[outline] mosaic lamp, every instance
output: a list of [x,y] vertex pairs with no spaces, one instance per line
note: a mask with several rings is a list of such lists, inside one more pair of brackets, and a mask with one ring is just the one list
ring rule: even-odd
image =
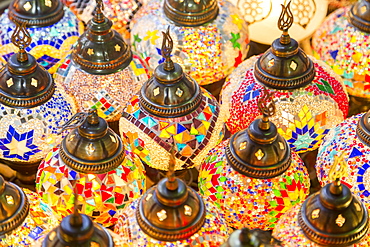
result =
[[58,225],[58,220],[54,215],[54,213],[49,206],[42,202],[37,194],[27,189],[23,190],[15,184],[5,181],[1,175],[0,178],[0,205],[1,209],[0,218],[0,246],[16,247],[19,246],[29,246],[34,243],[37,239],[41,238]]
[[62,4],[60,0],[13,0],[9,7],[0,17],[0,45],[0,63],[5,64],[13,54],[17,52],[17,48],[12,44],[11,37],[11,33],[15,30],[16,26],[15,22],[21,23],[25,23],[29,30],[32,40],[29,46],[24,49],[35,57],[36,61],[51,73],[55,72],[61,59],[67,55],[73,44],[77,41],[78,37],[83,31],[83,25],[71,11]]
[[63,218],[72,213],[74,200],[73,186],[75,186],[78,194],[79,210],[91,218],[96,222],[108,227],[115,224],[118,216],[117,210],[123,208],[131,201],[139,197],[145,190],[145,180],[144,169],[140,160],[129,149],[124,149],[120,137],[109,128],[105,120],[97,116],[96,110],[89,113],[77,113],[64,128],[74,128],[63,140],[60,146],[52,150],[40,164],[36,180],[36,190],[44,201]]
[[367,102],[370,101],[370,70],[368,64],[370,60],[370,54],[367,49],[370,43],[370,1],[366,0],[361,0],[353,5],[341,8],[332,13],[315,33],[312,40],[312,46],[318,58],[324,61],[331,66],[335,73],[342,77],[347,89],[348,93],[356,98],[365,99]]
[[235,230],[230,236],[227,241],[222,245],[219,247],[276,247],[281,246],[279,241],[272,237],[270,232],[266,231],[262,231],[261,229],[255,229],[251,230],[247,228],[244,228],[239,230]]
[[337,160],[330,171],[330,178],[333,182],[326,185],[318,192],[310,196],[304,201],[302,205],[296,205],[291,209],[281,218],[273,231],[273,236],[282,241],[282,246],[309,247],[332,246],[350,246],[355,247],[364,246],[369,246],[370,243],[368,231],[369,227],[369,217],[367,208],[358,197],[352,194],[348,186],[340,182],[340,178],[346,175],[347,166],[343,158],[343,153]]
[[306,55],[298,46],[297,41],[289,37],[288,31],[294,21],[289,3],[283,10],[278,22],[279,29],[283,32],[282,36],[274,41],[271,48],[261,56],[253,57],[245,61],[228,77],[222,90],[221,110],[226,112],[226,125],[232,133],[247,128],[254,119],[261,115],[256,105],[264,85],[269,91],[274,92],[274,100],[276,108],[276,114],[269,119],[277,126],[279,133],[287,140],[293,151],[300,153],[317,149],[330,128],[341,122],[347,116],[348,108],[348,98],[342,80],[324,63]]
[[68,97],[62,89],[56,87],[53,78],[43,67],[39,65],[34,57],[26,52],[25,50],[31,42],[31,38],[28,32],[25,28],[25,24],[18,25],[12,36],[12,42],[19,48],[19,52],[11,56],[8,62],[4,67],[0,69],[0,119],[1,123],[0,134],[0,158],[4,159],[9,166],[21,174],[19,178],[25,182],[29,182],[34,183],[35,175],[39,163],[50,150],[61,141],[62,137],[57,134],[58,130],[57,126],[61,125],[68,121],[76,111],[74,101]]
[[181,247],[194,246],[210,247],[217,246],[225,242],[229,234],[229,230],[224,219],[222,218],[217,209],[212,203],[203,201],[200,195],[182,181],[174,176],[174,170],[176,163],[176,159],[174,156],[174,149],[172,149],[168,169],[167,177],[163,179],[156,185],[152,187],[139,199],[134,201],[127,207],[120,211],[119,219],[114,230],[122,239],[126,243],[131,246],[140,246],[153,247],[164,246],[168,247],[173,246]]
[[86,31],[82,34],[72,52],[70,57],[67,57],[57,71],[55,78],[57,84],[62,86],[70,96],[74,98],[78,106],[78,111],[87,111],[90,109],[97,109],[99,116],[104,118],[109,122],[116,122],[118,128],[118,121],[124,106],[130,99],[140,88],[144,82],[148,79],[149,75],[143,61],[136,55],[132,53],[129,46],[123,41],[122,36],[112,29],[112,21],[105,17],[102,11],[104,7],[102,0],[96,0],[95,16],[88,23]]
[[[284,0],[231,0],[232,3],[235,4],[242,13],[242,16],[249,25],[250,39],[253,41],[264,44],[269,45],[274,41],[275,37],[279,35],[279,31],[275,27],[276,20],[280,15],[280,5],[288,2]],[[328,0],[297,0],[291,1],[291,9],[295,18],[289,31],[291,32],[292,36],[296,37],[297,41],[300,42],[310,37],[320,25],[326,16],[328,7]]]
[[259,99],[259,108],[263,113],[263,118],[254,120],[249,127],[232,135],[230,139],[223,142],[210,151],[200,169],[199,176],[199,189],[205,200],[213,202],[224,215],[229,226],[238,229],[245,227],[252,229],[257,228],[264,230],[272,230],[279,218],[289,209],[306,198],[309,192],[310,183],[308,173],[302,161],[297,154],[291,151],[288,144],[278,132],[276,126],[268,120],[274,113],[275,107],[272,101],[272,95],[266,89],[263,97]]
[[235,67],[243,61],[247,54],[249,41],[247,25],[240,14],[238,10],[233,4],[226,0],[184,0],[151,0],[139,10],[131,22],[131,44],[141,57],[146,60],[151,68],[154,69],[160,64],[164,62],[161,52],[161,38],[158,30],[163,30],[167,26],[171,24],[170,33],[174,40],[174,49],[173,60],[182,65],[185,71],[201,85],[207,85],[221,80],[227,76]]
[[177,161],[175,170],[179,170],[199,166],[207,154],[217,143],[223,130],[223,124],[218,103],[205,89],[201,89],[197,83],[188,74],[184,73],[182,67],[178,64],[173,62],[170,57],[173,47],[173,41],[167,28],[167,33],[163,33],[163,42],[161,53],[165,61],[156,68],[153,75],[142,87],[138,94],[133,97],[123,112],[119,127],[125,144],[131,148],[147,166],[160,170],[167,170],[171,147],[175,145],[175,154]]

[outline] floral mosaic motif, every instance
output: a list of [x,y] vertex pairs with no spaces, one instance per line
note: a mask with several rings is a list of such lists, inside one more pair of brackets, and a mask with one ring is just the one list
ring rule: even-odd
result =
[[229,142],[228,140],[223,142],[210,151],[208,156],[201,167],[199,177],[199,188],[200,192],[206,200],[212,201],[222,212],[230,227],[240,229],[244,227],[255,228],[260,228],[264,230],[272,230],[278,220],[288,209],[304,200],[308,196],[310,184],[308,173],[303,163],[297,154],[292,153],[292,161],[290,168],[281,175],[270,179],[255,179],[242,175],[237,172],[227,163],[225,155],[225,149]]

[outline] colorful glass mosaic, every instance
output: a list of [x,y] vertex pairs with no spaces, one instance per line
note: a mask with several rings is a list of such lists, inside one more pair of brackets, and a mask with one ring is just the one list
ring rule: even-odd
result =
[[21,225],[9,233],[4,236],[0,237],[0,247],[15,247],[30,246],[34,244],[38,239],[42,238],[50,231],[57,226],[58,226],[59,222],[52,209],[48,205],[44,203],[36,193],[31,191],[27,189],[23,189],[27,197],[30,204],[29,214]]
[[243,61],[247,54],[249,40],[247,26],[236,7],[229,2],[224,0],[218,1],[219,5],[219,14],[215,20],[207,24],[196,27],[177,26],[172,24],[165,15],[162,7],[163,3],[162,0],[153,0],[139,10],[132,21],[131,42],[133,49],[139,53],[142,58],[146,60],[151,68],[154,69],[165,60],[161,57],[162,38],[161,31],[166,30],[170,25],[170,34],[174,42],[172,60],[177,63],[181,64],[187,73],[201,85],[209,84],[220,80],[226,77],[236,67]]
[[[330,70],[328,66],[322,62],[310,57],[313,61],[316,73],[312,82],[304,87],[293,90],[275,90],[267,87],[267,90],[274,93],[274,101],[276,108],[276,114],[269,119],[277,126],[279,134],[283,136],[288,142],[293,151],[298,152],[304,152],[314,150],[318,148],[327,132],[337,124],[344,120],[348,112],[348,98],[344,86],[340,77]],[[233,133],[248,127],[252,121],[261,115],[257,105],[261,90],[264,87],[254,78],[254,65],[258,57],[252,57],[241,64],[227,79],[221,93],[221,111],[227,111],[225,122],[229,130]]]
[[0,119],[1,123],[0,130],[0,157],[11,161],[33,163],[41,161],[51,149],[60,143],[63,137],[62,135],[58,135],[59,130],[58,126],[62,125],[70,119],[75,114],[76,110],[73,100],[62,91],[57,88],[51,99],[42,105],[32,108],[24,109],[12,108],[4,105],[0,105]]
[[356,133],[357,124],[363,114],[360,114],[347,119],[338,125],[329,132],[321,146],[318,153],[316,165],[317,176],[322,186],[323,186],[331,182],[328,177],[330,168],[334,162],[334,157],[344,153],[344,157],[348,165],[347,172],[348,176],[342,178],[342,182],[348,186],[352,192],[360,198],[370,210],[370,182],[369,178],[370,170],[370,147],[363,143],[358,137]]
[[86,174],[80,173],[68,167],[61,159],[59,153],[59,148],[54,148],[41,163],[38,170],[36,180],[36,190],[44,201],[60,216],[65,217],[73,212],[74,195],[73,188],[75,187],[79,197],[78,199],[79,203],[78,207],[80,212],[92,217],[94,221],[105,226],[111,226],[115,224],[118,216],[117,210],[123,208],[131,201],[141,196],[146,190],[145,183],[145,174],[143,165],[137,157],[130,150],[125,150],[126,157],[122,163],[117,168],[106,173],[98,174]]
[[139,96],[135,95],[125,109],[123,116],[120,121],[120,132],[124,143],[148,165],[159,170],[167,170],[170,157],[169,152],[174,144],[175,146],[175,156],[177,159],[176,170],[194,167],[200,165],[203,160],[210,149],[215,146],[223,135],[223,124],[218,104],[215,98],[202,88],[202,96],[203,98],[199,107],[191,113],[181,117],[173,118],[162,118],[152,115],[145,110],[140,104]]
[[[302,204],[297,204],[283,215],[280,219],[276,225],[275,229],[273,231],[273,236],[279,240],[283,242],[281,246],[288,247],[320,247],[323,245],[319,245],[309,240],[305,235],[302,229],[299,224],[298,219],[298,215],[301,205]],[[349,246],[352,247],[366,247],[370,245],[370,239],[368,235],[362,242]]]
[[58,85],[64,88],[67,93],[76,100],[78,111],[89,111],[89,109],[97,109],[99,116],[109,121],[115,121],[120,119],[123,108],[132,97],[141,87],[144,82],[147,81],[150,75],[143,61],[137,55],[133,55],[133,58],[130,64],[124,69],[112,74],[106,75],[94,75],[87,73],[80,69],[70,60],[70,56],[68,56],[58,70],[55,76],[55,80]]
[[308,173],[302,161],[296,153],[292,152],[292,162],[289,168],[283,174],[271,179],[255,179],[241,174],[234,170],[227,162],[225,154],[226,147],[229,143],[228,139],[210,151],[206,159],[200,168],[199,179],[199,189],[206,201],[212,201],[223,214],[230,227],[237,229],[245,227],[252,229],[257,228],[264,230],[270,230],[274,228],[277,221],[285,212],[293,206],[305,200],[309,192],[310,183]]
[[[65,12],[63,18],[56,23],[47,27],[27,28],[32,38],[32,42],[25,50],[34,56],[38,63],[41,65],[51,73],[53,73],[57,70],[60,61],[66,57],[72,46],[83,32],[84,26],[69,9],[65,7]],[[5,64],[13,53],[18,52],[18,48],[11,42],[11,36],[16,26],[8,17],[8,10],[6,10],[0,17],[0,42],[0,63]]]
[[228,236],[231,232],[222,216],[218,212],[217,208],[211,202],[205,202],[206,213],[205,222],[202,228],[188,239],[174,242],[160,241],[152,238],[144,233],[139,227],[136,216],[136,212],[138,209],[138,204],[139,200],[135,200],[127,207],[123,210],[119,211],[120,216],[114,230],[122,239],[125,242],[130,246],[137,246],[156,247],[160,246],[171,247],[218,247],[227,240]]
[[342,77],[350,95],[367,98],[370,98],[370,70],[369,66],[370,60],[370,53],[367,51],[370,44],[370,34],[361,31],[349,23],[348,18],[348,13],[351,7],[344,7],[346,8],[341,8],[330,14],[323,24],[316,32],[313,37],[312,45],[316,56],[327,63],[332,67],[333,71]]

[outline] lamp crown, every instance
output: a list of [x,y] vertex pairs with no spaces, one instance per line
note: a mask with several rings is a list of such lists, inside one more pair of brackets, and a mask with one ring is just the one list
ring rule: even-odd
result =
[[100,23],[104,22],[104,17],[105,17],[103,13],[104,8],[104,4],[102,0],[96,0],[96,4],[95,11],[94,20],[98,23]]
[[18,61],[20,62],[24,62],[28,60],[28,57],[26,53],[25,48],[29,46],[31,44],[32,40],[32,39],[26,27],[26,23],[21,23],[15,22],[16,26],[16,27],[11,37],[12,43],[19,48],[19,52],[17,56]]

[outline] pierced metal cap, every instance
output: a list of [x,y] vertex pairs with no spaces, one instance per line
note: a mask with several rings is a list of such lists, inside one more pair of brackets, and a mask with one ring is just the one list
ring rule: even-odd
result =
[[187,239],[200,230],[205,221],[206,209],[203,201],[200,195],[182,181],[174,176],[174,170],[176,162],[174,155],[174,150],[172,147],[170,161],[167,178],[162,179],[157,186],[152,187],[144,194],[140,200],[136,215],[138,223],[141,229],[152,238],[162,241],[177,241]]
[[370,146],[370,125],[369,121],[370,115],[370,111],[369,111],[363,115],[359,121],[357,125],[356,133],[359,138],[362,142],[368,146]]
[[314,79],[315,73],[313,62],[307,56],[302,49],[298,48],[298,42],[289,36],[288,31],[293,23],[293,15],[290,9],[290,1],[286,6],[282,5],[283,10],[279,18],[278,25],[279,29],[283,32],[282,36],[274,41],[270,49],[265,52],[257,61],[254,68],[254,74],[257,80],[264,85],[276,89],[293,89],[302,87],[310,83]]
[[166,61],[155,68],[154,75],[146,82],[145,82],[140,91],[140,102],[142,107],[149,112],[154,115],[162,117],[177,117],[189,114],[193,111],[200,105],[202,98],[202,94],[198,84],[189,76],[184,73],[180,65],[172,61],[170,57],[173,47],[173,42],[169,32],[169,26],[167,32],[163,32],[162,55],[165,60]]
[[370,33],[370,1],[368,0],[362,0],[357,2],[353,5],[348,13],[349,17],[348,20],[351,24],[359,29],[364,32]]
[[73,50],[71,56],[72,59],[79,68],[91,74],[103,75],[115,73],[127,67],[132,60],[132,53],[128,45],[124,41],[121,35],[116,31],[111,29],[112,25],[112,21],[105,17],[102,11],[104,7],[102,0],[96,0],[95,16],[90,20],[84,33],[79,38],[76,45]]
[[16,23],[17,26],[12,35],[12,42],[19,48],[19,52],[11,56],[8,62],[0,71],[0,103],[15,108],[30,108],[38,106],[46,102],[53,96],[55,89],[55,83],[50,73],[37,63],[34,57],[26,52],[25,49],[31,42],[31,38],[25,26],[25,23],[22,24]]
[[58,22],[64,16],[64,12],[63,5],[60,0],[14,0],[10,5],[8,15],[11,21],[21,23],[25,23],[27,27],[42,27],[49,26]]
[[261,179],[273,178],[283,173],[289,168],[291,161],[291,153],[290,148],[285,139],[278,134],[276,126],[271,122],[269,121],[268,117],[272,116],[275,112],[275,106],[272,97],[272,93],[270,93],[265,89],[263,94],[258,101],[259,110],[263,113],[263,118],[261,119],[254,120],[248,128],[238,132],[231,136],[229,144],[226,148],[226,160],[236,171],[246,176]]
[[251,230],[247,228],[244,228],[240,230],[236,230],[231,234],[226,243],[220,246],[223,247],[272,247],[281,246],[281,242],[272,237],[270,232],[264,231],[260,229],[255,229]]
[[182,26],[199,26],[204,24],[213,20],[217,17],[219,10],[217,0],[165,0],[164,5],[164,12],[167,17],[176,24]]
[[68,129],[73,129],[63,140],[60,147],[60,157],[66,165],[79,172],[97,174],[105,173],[118,167],[124,161],[124,149],[120,137],[109,128],[106,121],[98,116],[96,110],[94,110],[89,113],[78,113],[69,121],[63,126],[63,130]]
[[345,185],[340,183],[340,179],[346,175],[347,167],[342,154],[341,157],[336,159],[329,172],[329,178],[335,182],[327,185],[315,194],[310,196],[303,204],[298,215],[298,220],[301,227],[306,236],[312,241],[320,245],[331,246],[349,246],[362,240],[367,234],[369,226],[369,218],[366,206],[359,201],[357,197],[353,196],[349,188]]
[[20,187],[10,182],[6,182],[0,174],[0,204],[1,208],[0,217],[0,235],[2,236],[8,234],[22,224],[28,215],[29,211],[29,203],[27,197]]

